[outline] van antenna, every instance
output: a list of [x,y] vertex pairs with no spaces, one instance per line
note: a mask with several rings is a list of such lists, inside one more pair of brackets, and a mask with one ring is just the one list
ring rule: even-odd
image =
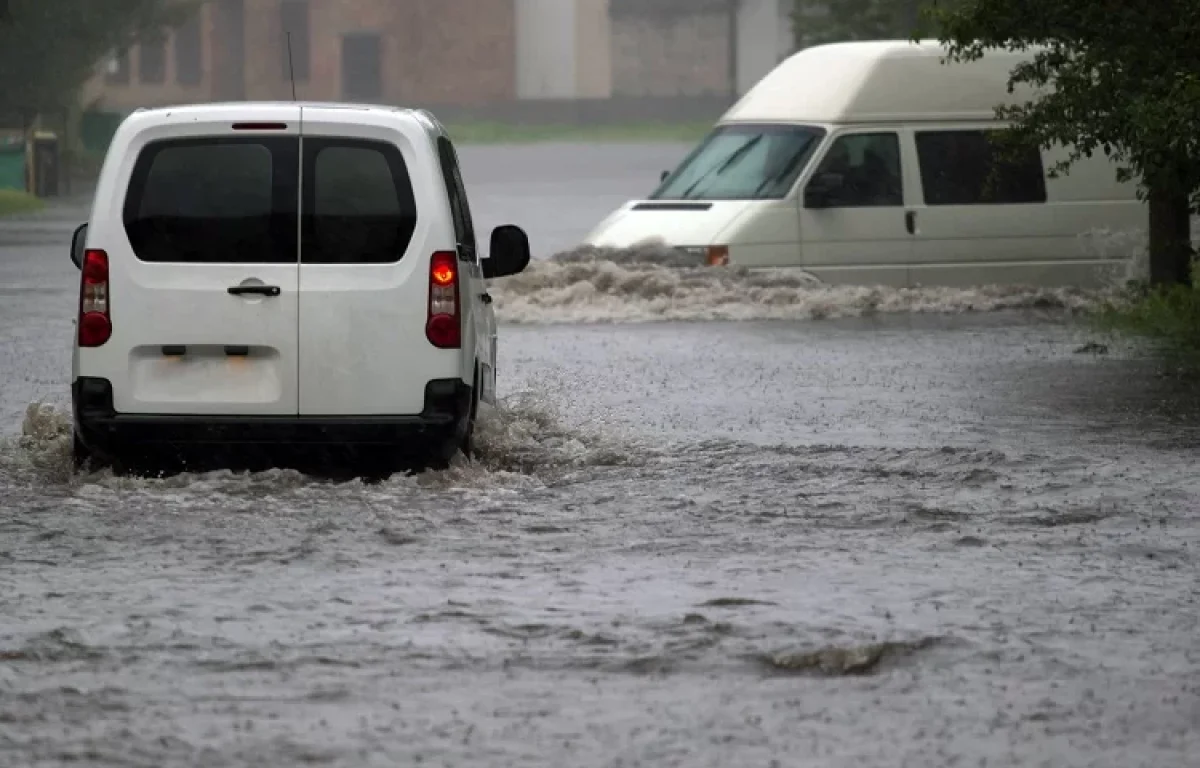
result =
[[288,57],[289,75],[291,86],[293,102],[297,101],[295,73],[293,60],[291,40],[291,32],[285,32]]

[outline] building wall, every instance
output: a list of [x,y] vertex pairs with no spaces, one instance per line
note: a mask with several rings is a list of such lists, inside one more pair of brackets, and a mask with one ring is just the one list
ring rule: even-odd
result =
[[719,10],[676,14],[628,13],[614,14],[612,21],[612,65],[614,94],[624,96],[714,95],[729,92],[730,48],[728,14]]
[[613,64],[611,42],[612,30],[609,0],[576,0],[577,9],[575,37],[577,41],[577,98],[610,98],[613,94]]
[[520,99],[556,99],[605,98],[611,95],[612,82],[611,53],[609,45],[609,0],[516,0],[517,56],[517,94]]
[[516,0],[517,38],[517,95],[521,99],[575,98],[577,86],[577,3],[572,0]]
[[732,47],[737,58],[736,90],[739,95],[745,92],[793,51],[790,15],[792,0],[737,0],[736,42],[731,47],[730,0],[611,0],[613,4],[612,41],[613,92],[618,95],[641,96],[675,96],[722,95],[730,93],[730,56]]
[[[342,36],[372,30],[381,34],[382,89],[377,102],[471,109],[518,100],[721,98],[730,96],[730,40],[728,0],[393,0],[309,0],[309,77],[297,83],[297,96],[313,100],[345,100],[342,72]],[[211,0],[202,7],[202,76],[198,85],[181,85],[176,77],[173,39],[168,40],[166,81],[158,85],[137,82],[139,50],[130,51],[131,82],[127,85],[108,84],[102,74],[88,86],[86,97],[100,100],[100,108],[121,111],[160,104],[231,99],[290,99],[280,0]],[[737,41],[737,92],[742,94],[790,52],[789,0],[740,0]],[[237,36],[227,23],[243,7],[242,76],[229,77],[239,58],[231,47]]]
[[[311,68],[309,79],[297,83],[297,96],[312,100],[343,100],[342,39],[345,34],[376,31],[381,37],[382,103],[431,105],[444,104],[472,105],[516,99],[516,16],[512,0],[310,0],[309,37]],[[132,81],[127,85],[110,84],[101,72],[84,91],[87,101],[99,100],[100,108],[126,111],[138,107],[184,102],[235,99],[288,99],[292,90],[285,65],[286,45],[281,24],[280,0],[240,0],[244,8],[244,51],[240,90],[227,75],[237,59],[229,28],[222,26],[225,8],[235,8],[239,0],[213,0],[202,8],[203,60],[201,83],[187,88],[178,84],[174,67],[173,40],[168,41],[166,82],[159,85],[138,82],[138,49],[130,52]]]
[[738,93],[743,94],[774,68],[794,50],[790,13],[792,5],[791,0],[740,0],[741,4],[738,22]]

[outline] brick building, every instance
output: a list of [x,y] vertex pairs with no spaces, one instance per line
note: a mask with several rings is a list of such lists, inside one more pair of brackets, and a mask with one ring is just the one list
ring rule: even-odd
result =
[[[512,0],[209,0],[189,23],[155,41],[147,41],[111,61],[88,87],[85,98],[106,110],[125,111],[142,106],[185,102],[291,98],[289,71],[295,71],[297,96],[302,99],[415,104],[479,104],[516,99],[516,13]],[[288,55],[287,37],[291,38],[291,60]]]
[[[296,72],[296,96],[308,100],[372,102],[432,107],[441,114],[459,113],[519,120],[537,113],[568,118],[572,104],[589,104],[631,119],[675,116],[680,99],[729,99],[732,77],[741,93],[791,51],[789,0],[630,0],[207,0],[190,23],[111,59],[85,90],[84,103],[100,112],[123,114],[137,107],[189,102],[291,98],[289,66]],[[290,33],[292,58],[289,65],[286,33]],[[702,113],[721,109],[704,103]]]

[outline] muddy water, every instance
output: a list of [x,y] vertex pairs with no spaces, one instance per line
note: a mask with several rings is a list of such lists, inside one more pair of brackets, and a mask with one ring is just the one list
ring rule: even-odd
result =
[[40,286],[42,293],[11,290],[3,307],[0,472],[0,765],[176,766],[409,765],[784,766],[1190,766],[1200,752],[1199,586],[1200,482],[1195,471],[1200,398],[1118,346],[1104,356],[1076,352],[1091,337],[1070,318],[1085,296],[1042,291],[860,292],[666,269],[660,262],[617,258],[549,260],[499,291],[502,408],[484,413],[479,463],[376,485],[320,483],[289,472],[134,480],[66,471],[65,352],[53,340],[68,334],[72,274],[49,245],[0,249],[4,285]]

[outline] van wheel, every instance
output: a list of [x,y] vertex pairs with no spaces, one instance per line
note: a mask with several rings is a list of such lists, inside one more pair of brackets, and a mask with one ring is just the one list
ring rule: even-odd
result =
[[459,442],[459,449],[464,456],[469,459],[474,459],[474,435],[480,399],[480,392],[481,382],[479,366],[475,365],[474,384],[472,390],[471,403],[465,432]]
[[72,457],[74,470],[78,472],[85,470],[92,471],[99,471],[111,466],[112,462],[105,457],[90,450],[79,437],[77,433],[73,433]]
[[76,472],[80,471],[90,464],[92,460],[91,453],[80,439],[77,433],[73,433],[73,441],[72,452],[73,466]]

